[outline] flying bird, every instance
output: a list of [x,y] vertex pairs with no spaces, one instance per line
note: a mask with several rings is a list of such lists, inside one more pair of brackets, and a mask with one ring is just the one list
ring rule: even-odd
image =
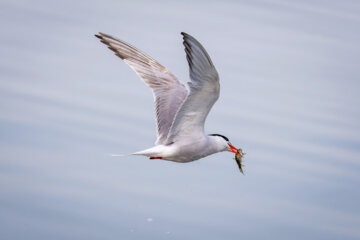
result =
[[216,70],[210,57],[202,45],[193,37],[186,33],[182,32],[184,46],[189,67],[191,81],[188,84],[188,88],[175,76],[155,60],[136,48],[125,42],[109,35],[101,33],[95,35],[103,43],[134,70],[137,74],[152,90],[155,102],[155,108],[157,127],[157,139],[154,147],[130,154],[147,156],[151,159],[159,159],[168,160],[176,162],[188,162],[196,160],[218,152],[228,151],[236,154],[236,161],[242,173],[241,163],[242,151],[231,144],[228,138],[220,134],[205,134],[204,129],[204,124],[207,116],[212,107],[219,97],[220,88],[218,71]]

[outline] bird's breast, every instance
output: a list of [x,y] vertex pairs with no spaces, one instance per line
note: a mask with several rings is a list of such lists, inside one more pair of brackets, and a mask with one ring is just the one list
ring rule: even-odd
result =
[[172,143],[174,144],[168,146],[167,154],[164,154],[163,159],[178,162],[189,162],[194,161],[207,156],[216,152],[218,152],[211,145],[210,146],[206,140],[207,139],[203,139],[199,141],[184,141],[176,143]]

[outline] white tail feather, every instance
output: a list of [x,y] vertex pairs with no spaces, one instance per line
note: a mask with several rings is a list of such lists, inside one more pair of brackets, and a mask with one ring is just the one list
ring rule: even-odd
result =
[[133,154],[109,154],[110,157],[120,157],[129,156]]
[[159,145],[156,146],[148,149],[146,149],[138,152],[127,154],[109,154],[109,156],[114,157],[121,157],[133,155],[140,155],[152,157],[150,156],[156,156],[161,153],[164,147],[165,146]]

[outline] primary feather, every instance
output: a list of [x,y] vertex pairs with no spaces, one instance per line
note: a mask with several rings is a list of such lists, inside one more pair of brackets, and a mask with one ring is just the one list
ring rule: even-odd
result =
[[154,96],[157,127],[157,136],[156,145],[164,143],[167,138],[168,134],[176,113],[186,97],[188,92],[183,83],[179,81],[176,77],[163,66],[149,56],[127,43],[123,41],[104,33],[99,33],[99,35],[94,35],[97,37],[113,51],[114,51],[117,56],[124,60],[140,77],[152,90]]
[[196,137],[200,138],[204,136],[204,124],[207,116],[212,107],[219,97],[220,87],[218,74],[208,54],[201,44],[194,38],[186,33],[182,33],[183,37],[186,55],[189,66],[190,76],[191,82],[188,83],[190,90],[189,94],[181,106],[175,117],[167,139],[165,143],[170,144],[168,143],[176,142],[177,139],[189,137],[194,138]]

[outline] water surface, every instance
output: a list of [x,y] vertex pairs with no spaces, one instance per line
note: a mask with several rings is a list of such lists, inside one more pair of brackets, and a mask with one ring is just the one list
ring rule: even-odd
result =
[[[156,1],[99,1],[85,2],[36,0],[32,1],[1,1],[0,118],[0,230],[2,239],[288,239],[359,239],[360,235],[360,161],[359,63],[360,59],[360,4],[356,1],[216,1],[184,1],[180,2]],[[192,163],[182,164],[164,161],[151,161],[142,157],[109,158],[106,154],[134,152],[151,146],[155,140],[152,94],[129,67],[118,59],[92,35],[99,31],[114,35],[141,49],[164,65],[184,82],[188,81],[188,70],[180,32],[184,31],[195,36],[207,49],[221,77],[221,97],[209,115],[206,127],[207,133],[220,133],[230,138],[231,142],[245,151],[245,176],[241,176],[231,153],[220,153]]]

